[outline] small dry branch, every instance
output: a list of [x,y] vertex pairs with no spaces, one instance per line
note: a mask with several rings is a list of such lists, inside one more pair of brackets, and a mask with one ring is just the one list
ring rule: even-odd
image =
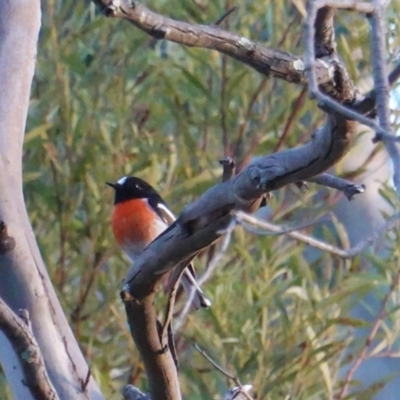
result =
[[45,367],[44,361],[39,347],[33,334],[30,325],[29,316],[26,310],[21,311],[21,317],[17,316],[0,297],[0,328],[11,344],[21,364],[24,375],[24,383],[29,389],[33,397],[38,400],[56,400],[59,398],[54,388],[51,383]]

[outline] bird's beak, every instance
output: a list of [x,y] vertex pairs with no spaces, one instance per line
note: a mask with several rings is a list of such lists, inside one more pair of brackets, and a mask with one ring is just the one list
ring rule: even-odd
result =
[[116,190],[119,188],[119,184],[118,183],[114,184],[115,183],[106,182],[106,184]]

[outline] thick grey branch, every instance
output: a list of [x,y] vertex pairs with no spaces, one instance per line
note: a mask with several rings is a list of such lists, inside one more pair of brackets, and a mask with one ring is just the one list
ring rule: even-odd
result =
[[[142,30],[156,39],[163,39],[189,46],[216,50],[250,66],[260,73],[269,76],[296,83],[305,83],[304,66],[301,58],[282,52],[270,49],[245,37],[228,32],[213,25],[204,25],[192,24],[172,19],[156,13],[136,1],[126,0],[94,0],[109,16],[126,19]],[[331,72],[326,64],[318,61],[315,66],[315,70],[319,83],[326,83],[331,82]]]
[[160,275],[203,248],[208,246],[220,237],[220,232],[228,226],[231,218],[230,213],[234,209],[249,212],[258,207],[260,199],[265,192],[278,189],[287,184],[309,179],[323,172],[336,163],[349,149],[352,139],[356,132],[356,123],[345,120],[341,117],[329,116],[325,125],[314,134],[309,142],[302,147],[286,150],[253,160],[248,166],[237,175],[226,182],[221,183],[208,190],[195,202],[186,207],[175,224],[154,241],[142,254],[134,265],[129,271],[124,282],[126,288],[136,299],[140,299],[150,294],[160,279]]
[[58,397],[49,379],[41,352],[37,342],[31,331],[30,327],[11,310],[4,301],[0,297],[0,329],[10,342],[18,358],[24,373],[24,383],[30,390],[33,398],[40,400],[56,400]]

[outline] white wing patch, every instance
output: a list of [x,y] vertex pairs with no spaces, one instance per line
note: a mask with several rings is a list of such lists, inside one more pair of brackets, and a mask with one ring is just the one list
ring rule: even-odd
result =
[[127,178],[127,176],[123,176],[125,177],[120,178],[117,183],[120,185],[122,185],[126,182]]
[[176,218],[172,212],[163,204],[162,203],[158,203],[157,206],[158,209],[163,217],[163,219],[168,223],[166,224],[171,225],[176,219]]

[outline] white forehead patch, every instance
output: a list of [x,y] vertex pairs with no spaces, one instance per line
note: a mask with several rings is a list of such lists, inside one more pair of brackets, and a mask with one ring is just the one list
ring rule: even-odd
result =
[[120,185],[122,185],[126,182],[127,178],[127,176],[123,176],[125,177],[120,178],[117,183]]

